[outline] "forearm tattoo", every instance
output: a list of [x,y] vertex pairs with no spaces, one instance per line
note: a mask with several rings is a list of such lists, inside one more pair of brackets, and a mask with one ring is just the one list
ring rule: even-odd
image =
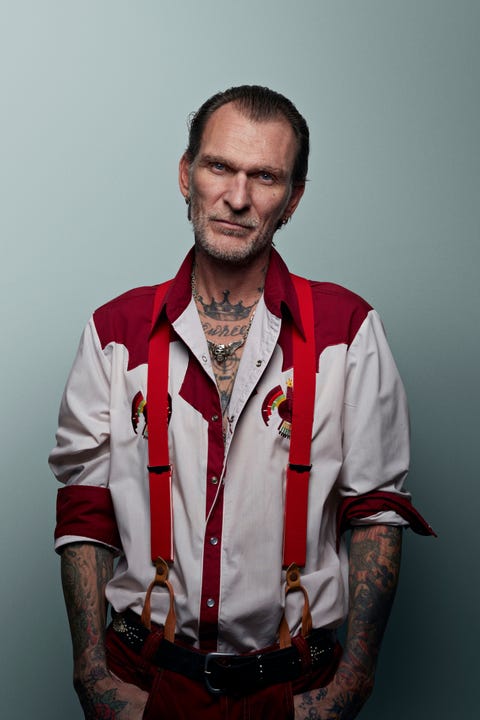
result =
[[369,675],[374,668],[396,591],[400,564],[402,532],[401,528],[382,525],[357,528],[353,530],[350,549],[349,574],[349,586],[350,596],[348,629],[346,651],[344,658],[361,674]]
[[383,525],[354,528],[352,534],[349,563],[349,591],[350,595],[347,638],[345,650],[332,683],[326,688],[303,694],[297,708],[296,720],[351,720],[356,717],[372,690],[376,663],[382,639],[393,602],[397,584],[401,553],[401,529]]
[[111,688],[101,691],[98,687],[97,682],[108,677],[108,672],[99,668],[93,668],[90,674],[82,684],[76,687],[86,720],[96,720],[99,718],[111,720],[115,720],[120,712],[128,705],[127,701],[118,699],[118,693],[115,688]]
[[61,570],[63,588],[71,632],[74,658],[74,684],[80,699],[86,718],[115,718],[127,703],[117,699],[117,691],[113,688],[101,688],[101,681],[109,677],[106,663],[104,641],[106,614],[105,587],[112,575],[113,567],[112,553],[106,548],[92,544],[81,544],[68,545],[62,553]]
[[76,662],[87,650],[91,652],[93,657],[100,659],[104,658],[103,642],[106,614],[105,587],[112,575],[113,567],[113,557],[111,552],[106,548],[92,544],[74,544],[66,547],[62,554],[61,566],[62,582],[63,589],[71,631],[74,657]]

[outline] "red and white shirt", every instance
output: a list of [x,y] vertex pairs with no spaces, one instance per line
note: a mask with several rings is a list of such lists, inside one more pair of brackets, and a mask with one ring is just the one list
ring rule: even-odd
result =
[[[288,270],[276,251],[272,251],[264,289],[244,348],[229,407],[227,435],[224,441],[220,402],[203,329],[191,294],[190,277],[193,256],[190,252],[168,290],[163,306],[175,333],[170,346],[169,391],[169,445],[173,474],[173,512],[175,560],[169,575],[175,591],[178,635],[200,647],[239,652],[258,649],[274,642],[285,602],[282,551],[285,479],[295,387],[292,378],[292,322],[301,327],[297,299]],[[345,619],[348,607],[348,559],[344,541],[337,543],[338,528],[349,523],[410,524],[422,533],[431,531],[411,506],[403,485],[409,464],[409,429],[405,394],[378,315],[365,301],[340,286],[312,281],[318,366],[311,459],[307,537],[307,561],[301,577],[309,596],[314,627],[337,626]],[[150,519],[148,473],[148,431],[147,359],[155,286],[129,291],[96,311],[87,325],[61,403],[57,444],[50,456],[50,466],[64,487],[59,491],[56,548],[77,540],[88,540],[112,546],[120,557],[106,596],[117,612],[130,608],[140,615],[146,590],[155,573],[150,554]],[[168,592],[159,586],[152,593],[152,620],[163,624],[168,608]],[[299,630],[302,600],[299,592],[288,595],[286,616],[293,633]]]

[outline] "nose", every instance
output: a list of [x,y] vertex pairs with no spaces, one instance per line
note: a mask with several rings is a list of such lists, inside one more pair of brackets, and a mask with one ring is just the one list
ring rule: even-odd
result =
[[239,212],[250,207],[251,202],[249,184],[248,178],[246,174],[242,172],[236,172],[230,179],[229,186],[224,196],[224,199],[234,212]]

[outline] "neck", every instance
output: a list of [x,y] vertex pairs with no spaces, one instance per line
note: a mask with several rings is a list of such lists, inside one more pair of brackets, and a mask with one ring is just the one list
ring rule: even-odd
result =
[[269,253],[257,258],[247,266],[237,266],[219,262],[207,256],[203,253],[196,251],[195,255],[193,272],[195,281],[195,288],[198,294],[209,304],[212,300],[223,302],[225,294],[228,294],[228,300],[233,306],[241,302],[245,306],[251,306],[257,302],[263,290],[269,259]]
[[216,271],[210,262],[203,262],[204,258],[197,253],[192,272],[192,292],[207,341],[219,393],[224,421],[224,432],[226,432],[226,418],[238,367],[255,313],[256,307],[262,293],[267,264],[266,260],[254,268],[250,266],[247,272],[242,268],[230,271],[223,266]]

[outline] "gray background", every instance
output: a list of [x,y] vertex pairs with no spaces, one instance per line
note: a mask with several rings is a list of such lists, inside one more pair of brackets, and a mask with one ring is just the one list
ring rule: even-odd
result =
[[0,716],[12,720],[78,720],[81,715],[70,684],[71,666],[69,639],[52,540],[56,484],[45,463],[53,442],[59,398],[83,326],[94,307],[133,286],[171,277],[192,241],[183,201],[176,186],[177,163],[185,145],[187,115],[213,92],[239,82],[267,84],[291,97],[308,119],[313,137],[308,190],[291,225],[279,234],[277,244],[293,271],[345,284],[368,299],[381,313],[411,401],[413,466],[409,484],[418,506],[439,533],[437,541],[407,534],[401,584],[382,654],[375,695],[361,714],[361,720],[475,717],[474,689],[478,679],[478,572],[475,524],[478,514],[478,428],[479,188],[480,182],[479,125],[480,2],[462,0],[341,1],[231,0],[136,1],[4,0],[0,1],[0,198],[2,351],[1,512],[1,621]]

